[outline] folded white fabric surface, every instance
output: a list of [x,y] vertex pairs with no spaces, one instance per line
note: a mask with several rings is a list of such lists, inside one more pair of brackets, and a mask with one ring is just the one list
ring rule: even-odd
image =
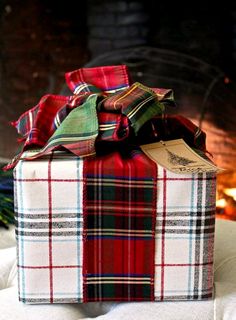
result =
[[16,254],[13,227],[10,231],[0,230],[0,320],[26,320],[30,319],[39,320],[67,320],[84,319],[88,320],[92,319],[103,320],[147,320],[186,320],[232,320],[236,319],[236,222],[221,220],[218,219],[216,223],[215,258],[215,299],[207,301],[173,302],[121,303],[99,303],[77,304],[43,305],[26,305],[18,301],[17,290],[17,283]]

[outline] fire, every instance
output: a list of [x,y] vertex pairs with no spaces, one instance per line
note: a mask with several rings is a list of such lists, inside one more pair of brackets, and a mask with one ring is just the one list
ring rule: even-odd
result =
[[224,193],[229,196],[233,198],[235,202],[236,200],[236,188],[226,188],[225,190],[224,188]]
[[236,220],[236,188],[225,188],[220,191],[218,191],[217,196],[216,207],[216,211],[217,217],[225,219],[234,220]]
[[219,208],[224,208],[227,204],[226,200],[223,198],[216,201],[216,207]]

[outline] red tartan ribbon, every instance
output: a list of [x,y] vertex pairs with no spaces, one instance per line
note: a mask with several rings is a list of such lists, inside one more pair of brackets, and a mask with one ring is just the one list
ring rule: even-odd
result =
[[12,123],[16,127],[19,134],[23,137],[24,145],[22,153],[15,158],[12,163],[7,166],[6,169],[12,168],[17,163],[23,152],[31,148],[42,148],[34,157],[35,158],[50,153],[54,150],[65,148],[79,156],[86,156],[95,154],[95,141],[111,141],[116,142],[129,138],[131,127],[136,136],[142,126],[149,120],[155,116],[163,112],[165,103],[173,104],[173,95],[172,90],[162,89],[151,89],[138,83],[131,84],[129,74],[126,66],[123,65],[119,66],[109,66],[93,68],[84,68],[66,74],[66,78],[68,85],[75,94],[68,97],[63,96],[49,95],[44,96],[36,106],[23,114],[17,121]]
[[[46,95],[42,98],[38,105],[22,114],[18,120],[12,123],[22,137],[21,141],[24,141],[23,149],[5,169],[13,168],[21,157],[24,151],[32,148],[41,150],[32,157],[24,159],[32,159],[62,148],[70,151],[78,156],[85,156],[92,155],[104,149],[104,142],[125,143],[138,145],[163,139],[173,138],[173,128],[161,136],[157,134],[167,122],[158,118],[158,114],[162,113],[166,104],[174,104],[172,90],[146,87],[138,83],[131,84],[130,77],[126,65],[89,68],[83,68],[66,74],[66,80],[69,87],[75,94],[71,96]],[[182,117],[177,116],[174,128],[174,138],[178,138],[180,133],[189,145],[205,151],[205,134],[190,122]],[[150,137],[143,141],[143,137],[147,137],[148,133]],[[94,99],[95,110],[91,103]],[[72,116],[77,112],[77,118]],[[90,124],[94,128],[89,128]]]

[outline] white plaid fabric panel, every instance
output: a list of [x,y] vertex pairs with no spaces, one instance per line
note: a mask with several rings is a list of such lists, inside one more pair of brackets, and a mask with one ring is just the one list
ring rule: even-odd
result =
[[[29,303],[83,302],[82,277],[82,262],[83,252],[82,235],[83,219],[82,215],[83,197],[83,161],[73,158],[69,159],[45,161],[45,159],[34,161],[20,161],[15,170],[15,207],[17,223],[19,295],[21,301]],[[213,277],[212,270],[214,235],[215,192],[215,174],[177,175],[165,170],[159,166],[158,171],[155,269],[155,300],[181,300],[211,298]]]
[[215,174],[199,174],[179,175],[165,170],[159,165],[158,170],[157,193],[156,247],[155,262],[155,300],[185,300],[198,299],[200,300],[210,298],[212,294],[213,278],[213,260],[215,199],[216,191]]
[[81,302],[83,298],[82,281],[82,235],[83,219],[82,215],[83,197],[83,161],[73,158],[62,161],[56,158],[47,161],[43,160],[29,161],[20,161],[14,172],[15,182],[15,207],[17,227],[16,230],[18,246],[18,272],[19,296],[21,301],[29,303],[40,303]]

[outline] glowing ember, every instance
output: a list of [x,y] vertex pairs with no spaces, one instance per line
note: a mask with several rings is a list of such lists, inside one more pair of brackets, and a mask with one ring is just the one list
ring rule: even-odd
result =
[[231,196],[236,202],[236,188],[226,188],[228,189],[224,189],[224,193],[229,196]]
[[224,199],[220,199],[216,201],[216,207],[220,208],[224,208],[227,204],[226,200]]
[[218,200],[216,202],[216,216],[220,218],[231,220],[235,220],[236,222],[236,188],[222,188],[222,190],[218,190],[217,195]]

